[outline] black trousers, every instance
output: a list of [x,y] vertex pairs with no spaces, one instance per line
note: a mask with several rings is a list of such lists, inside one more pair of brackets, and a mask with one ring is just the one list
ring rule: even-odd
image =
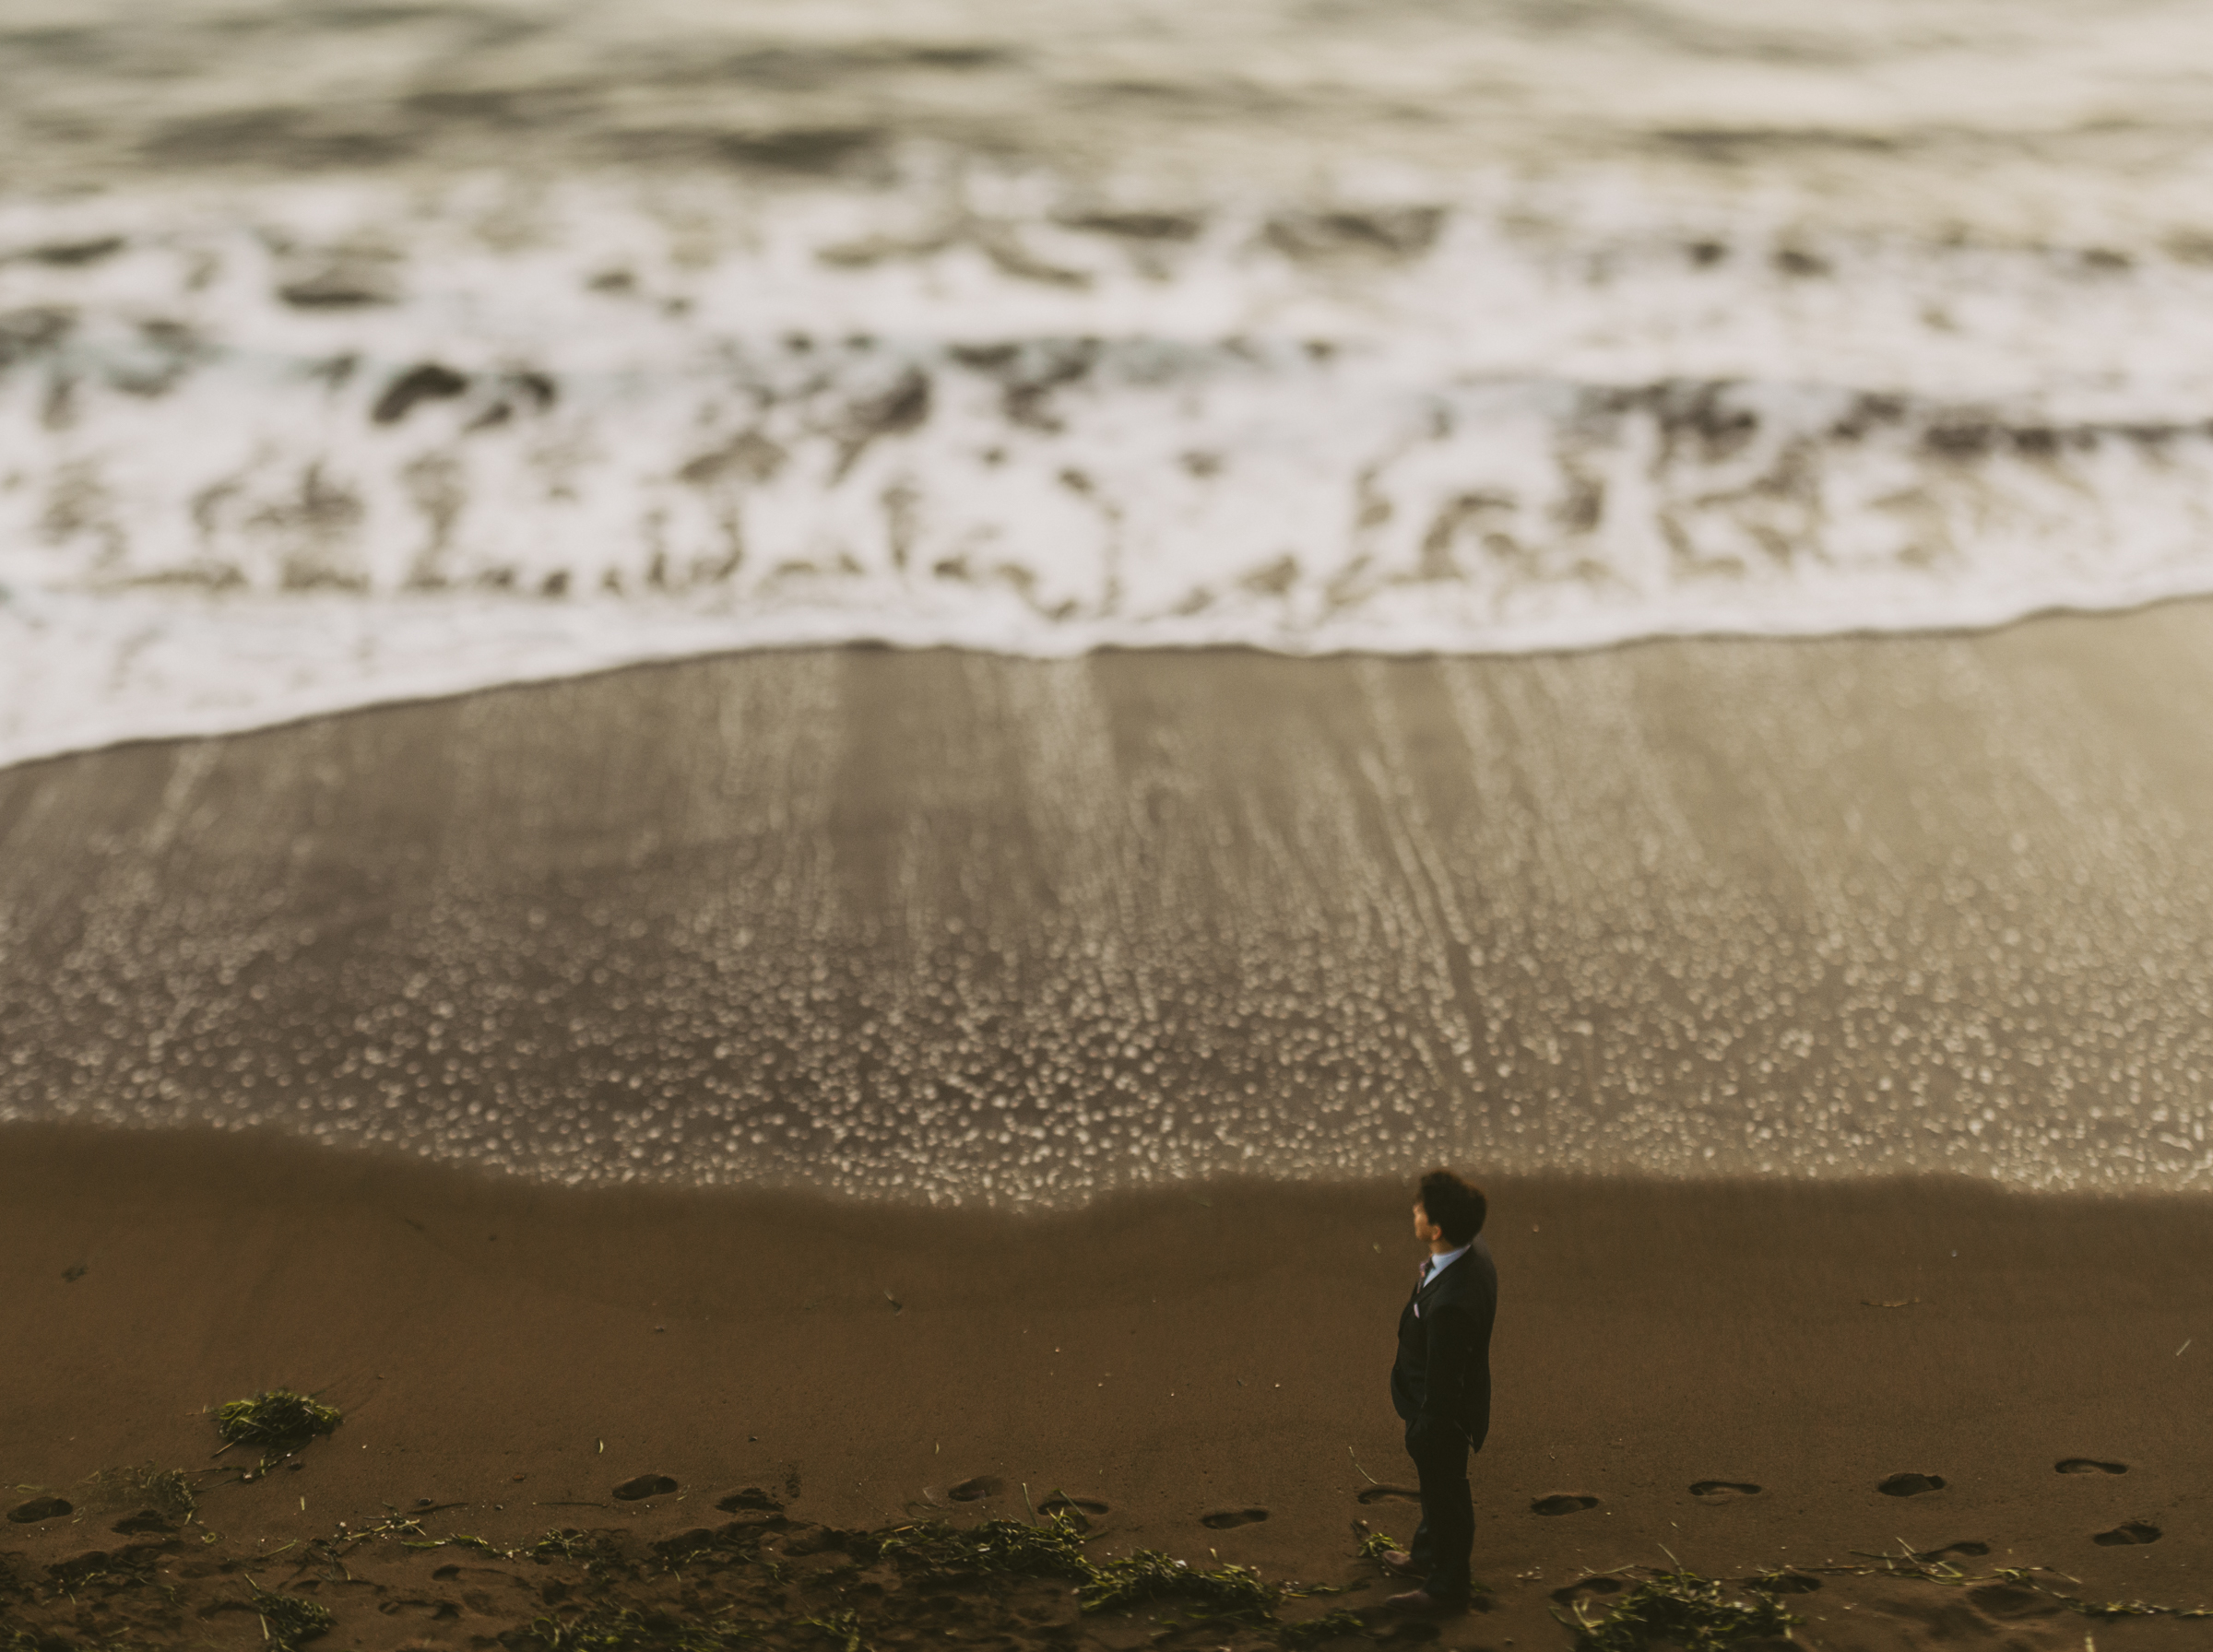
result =
[[1424,1572],[1426,1591],[1441,1601],[1462,1604],[1469,1597],[1474,1522],[1467,1471],[1469,1452],[1467,1437],[1454,1427],[1436,1427],[1417,1443],[1413,1428],[1407,1431],[1406,1448],[1417,1469],[1423,1516],[1408,1550],[1413,1564]]

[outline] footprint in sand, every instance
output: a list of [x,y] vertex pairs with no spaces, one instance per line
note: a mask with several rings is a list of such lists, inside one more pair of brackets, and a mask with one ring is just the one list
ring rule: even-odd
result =
[[1912,1496],[1944,1489],[1947,1482],[1940,1476],[1911,1472],[1894,1473],[1880,1481],[1876,1489],[1883,1494],[1895,1497]]
[[1201,1516],[1200,1523],[1210,1529],[1226,1529],[1264,1521],[1269,1518],[1270,1511],[1259,1506],[1240,1509],[1216,1511]]
[[175,1522],[159,1510],[149,1508],[137,1511],[116,1522],[110,1529],[120,1535],[173,1534],[179,1529]]
[[2101,1546],[2130,1546],[2148,1544],[2160,1540],[2163,1534],[2160,1528],[2144,1522],[2132,1521],[2107,1531],[2095,1534],[2091,1540]]
[[1806,1594],[1820,1590],[1823,1586],[1818,1578],[1803,1573],[1786,1570],[1776,1570],[1746,1580],[1747,1585],[1771,1595]]
[[1102,1516],[1109,1512],[1110,1505],[1104,1502],[1091,1499],[1071,1497],[1058,1493],[1038,1504],[1038,1513],[1046,1515],[1066,1512]]
[[74,1512],[71,1503],[58,1497],[41,1496],[30,1500],[9,1511],[7,1517],[11,1523],[30,1524],[67,1516]]
[[2124,1474],[2128,1471],[2128,1466],[2123,1463],[2083,1457],[2070,1457],[2058,1462],[2053,1466],[2058,1473],[2075,1475],[2103,1474],[2113,1475]]
[[2002,1582],[1983,1585],[1968,1589],[1965,1599],[1970,1605],[1992,1617],[2003,1620],[2053,1617],[2068,1609],[2040,1590],[2015,1584]]
[[1955,1557],[1985,1557],[1992,1552],[1989,1543],[1979,1540],[1966,1540],[1950,1543],[1941,1547],[1915,1553],[1912,1558],[1919,1563],[1944,1562]]
[[1604,1574],[1588,1576],[1551,1592],[1551,1599],[1563,1606],[1572,1606],[1577,1599],[1610,1596],[1620,1592],[1626,1587],[1618,1577]]
[[1549,1494],[1533,1500],[1531,1505],[1533,1512],[1541,1516],[1562,1516],[1583,1511],[1599,1506],[1600,1499],[1592,1495],[1565,1493]]
[[674,1479],[659,1474],[645,1474],[633,1478],[613,1488],[611,1494],[618,1500],[635,1501],[653,1496],[673,1493],[679,1489],[679,1483]]
[[728,1495],[718,1501],[715,1506],[720,1511],[732,1513],[747,1510],[774,1513],[782,1511],[783,1504],[758,1487],[747,1487]]
[[947,1488],[946,1495],[955,1502],[975,1502],[997,1495],[1003,1492],[1005,1481],[1000,1477],[985,1475],[972,1478]]
[[1072,1522],[1078,1531],[1088,1532],[1091,1528],[1091,1516],[1103,1516],[1109,1512],[1109,1504],[1097,1500],[1070,1497],[1064,1494],[1057,1493],[1037,1504],[1038,1515],[1048,1517],[1064,1516]]
[[1421,1499],[1418,1489],[1389,1484],[1377,1484],[1362,1490],[1357,1493],[1357,1502],[1365,1505],[1389,1500],[1400,1500],[1418,1503]]
[[1759,1494],[1763,1488],[1754,1483],[1708,1480],[1694,1483],[1688,1488],[1692,1494],[1710,1503],[1720,1503]]

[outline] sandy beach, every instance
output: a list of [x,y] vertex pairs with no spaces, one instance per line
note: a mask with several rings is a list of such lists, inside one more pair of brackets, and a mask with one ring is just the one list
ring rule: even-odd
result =
[[[1449,1647],[1569,1646],[1576,1606],[1601,1617],[1658,1565],[1739,1581],[1784,1568],[1809,1647],[2202,1646],[2202,1618],[2085,1615],[2078,1604],[2207,1605],[2213,1215],[2201,1194],[2208,766],[2191,731],[2213,609],[2187,605],[1966,638],[1674,643],[1559,659],[1296,662],[1237,654],[1044,663],[854,650],[727,658],[331,718],[217,741],[129,747],[0,772],[6,1036],[3,1477],[7,1612],[36,1634],[262,1644],[246,1582],[328,1605],[333,1646],[548,1646],[594,1611],[676,1611],[801,1647],[843,1621],[868,1644],[1271,1646],[1331,1611],[1345,1636],[1394,1634],[1362,1536],[1409,1534],[1408,1471],[1384,1388],[1392,1319],[1415,1260],[1404,1213],[1412,1173],[1447,1158],[1490,1186],[1502,1290],[1494,1435],[1475,1469],[1482,1610],[1436,1627]],[[1059,1498],[1083,1517],[1095,1561],[1147,1551],[1314,1587],[1244,1621],[1078,1611],[1071,1580],[934,1582],[881,1545],[886,1529],[1034,1516]],[[209,1407],[279,1386],[317,1392],[345,1422],[264,1476],[217,1446]],[[146,1519],[130,1469],[189,1471],[198,1507]]]
[[[754,1194],[553,1190],[259,1140],[16,1127],[0,1162],[11,1236],[0,1310],[8,1480],[87,1504],[73,1515],[5,1528],[10,1610],[30,1625],[87,1635],[179,1587],[183,1627],[217,1644],[258,1642],[252,1614],[192,1615],[243,1590],[308,1587],[337,1614],[331,1646],[485,1645],[550,1610],[536,1561],[371,1542],[339,1575],[302,1545],[420,1507],[425,1533],[523,1549],[551,1529],[626,1533],[634,1549],[731,1523],[716,1503],[751,1487],[781,1505],[793,1554],[807,1532],[1014,1516],[1061,1493],[1088,1511],[1097,1556],[1143,1549],[1358,1591],[1286,1603],[1283,1621],[1351,1609],[1385,1634],[1382,1574],[1354,1557],[1358,1522],[1404,1540],[1414,1516],[1383,1381],[1397,1304],[1414,1262],[1399,1186],[1212,1184],[1047,1218],[910,1211]],[[1544,1180],[1495,1185],[1491,1237],[1504,1280],[1493,1441],[1474,1465],[1483,1610],[1441,1624],[1442,1646],[1570,1646],[1552,1611],[1586,1577],[1669,1562],[1720,1578],[1932,1555],[1975,1578],[2022,1567],[2061,1595],[2194,1608],[2213,1600],[2207,1507],[2213,1214],[2198,1200],[2009,1195],[1947,1177],[1838,1186]],[[2204,1621],[2089,1619],[2014,1587],[1806,1571],[1821,1587],[1787,1599],[1809,1647],[2203,1646]],[[315,1390],[346,1421],[261,1481],[238,1484],[206,1409],[274,1385]],[[131,1464],[192,1470],[200,1507],[179,1534],[120,1538],[87,1478]],[[136,1543],[155,1581],[61,1596],[49,1569]],[[1059,1585],[1059,1628],[1030,1624],[1022,1644],[1130,1644],[1122,1617],[1077,1618]],[[1274,1627],[1182,1627],[1165,1645],[1273,1644]],[[953,1616],[955,1633],[1004,1645],[976,1603]],[[613,1492],[641,1474],[669,1477],[672,1493],[625,1502]],[[846,1580],[864,1621],[884,1624],[896,1605]],[[1879,1489],[1899,1473],[1944,1483],[1907,1497]],[[2133,1524],[2157,1541],[2099,1541]]]
[[[0,18],[0,1652],[2213,1652],[2213,8],[1752,0],[743,4],[716,0],[26,0]],[[1480,1255],[1408,1318],[1417,1178],[1442,1166],[1487,1187],[1500,1290],[1468,1611],[1390,1610],[1425,1473],[1446,1529],[1430,1579],[1457,1600],[1458,1490],[1435,1414],[1476,1416],[1461,1343],[1490,1312]],[[1389,1397],[1429,1398],[1417,1473]]]
[[2213,691],[2213,606],[2200,603],[1966,636],[1676,642],[1562,657],[1295,660],[1248,653],[1100,654],[1067,661],[844,649],[737,655],[328,718],[225,739],[141,745],[0,771],[2,1116],[267,1127],[566,1182],[804,1186],[849,1197],[1021,1208],[1197,1178],[1407,1175],[1445,1156],[1501,1173],[1859,1175],[1951,1171],[2048,1189],[2189,1190],[2213,1174],[2203,1074],[2213,1071],[2213,773],[2194,714]]

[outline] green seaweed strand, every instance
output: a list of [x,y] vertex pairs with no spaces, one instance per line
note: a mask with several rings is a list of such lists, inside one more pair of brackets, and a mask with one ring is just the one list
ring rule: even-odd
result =
[[302,1444],[312,1437],[332,1434],[343,1419],[338,1410],[322,1405],[311,1397],[289,1390],[277,1389],[221,1405],[217,1413],[217,1431],[228,1444],[275,1446]]

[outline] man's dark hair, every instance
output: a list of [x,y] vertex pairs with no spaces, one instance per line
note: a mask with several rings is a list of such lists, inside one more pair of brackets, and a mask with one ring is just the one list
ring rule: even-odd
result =
[[1482,1231],[1487,1213],[1487,1199],[1482,1191],[1448,1169],[1438,1168],[1426,1174],[1419,1183],[1418,1198],[1429,1221],[1443,1231],[1445,1238],[1456,1245],[1468,1244]]

